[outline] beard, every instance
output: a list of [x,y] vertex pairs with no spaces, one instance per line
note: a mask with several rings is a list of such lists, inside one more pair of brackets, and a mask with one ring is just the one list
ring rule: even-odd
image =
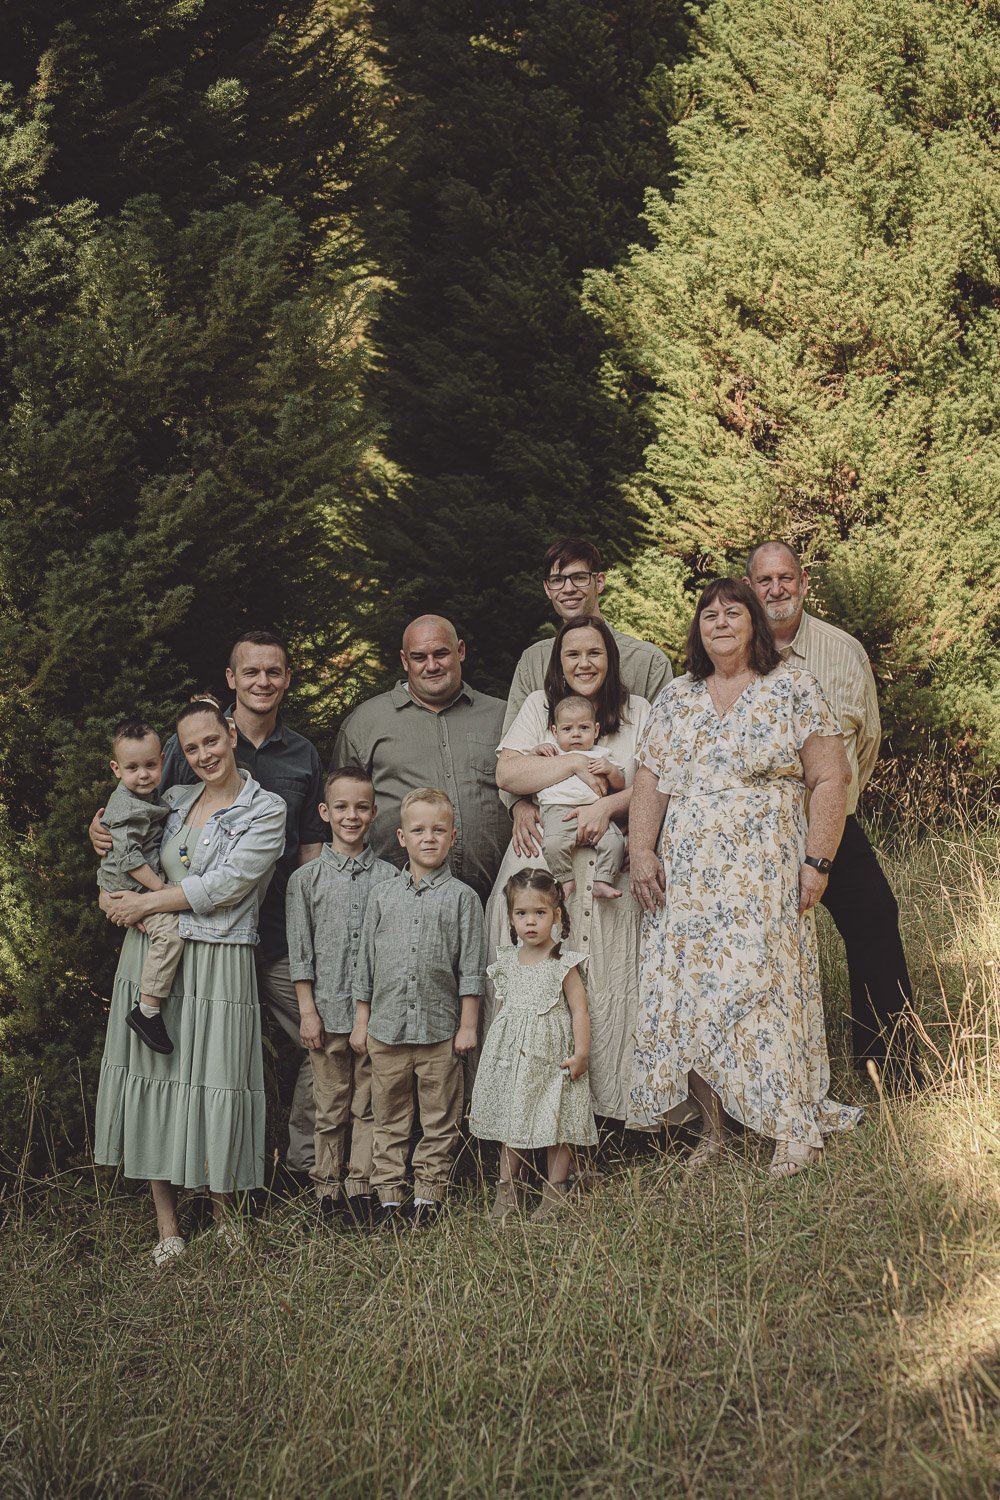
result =
[[779,621],[787,620],[794,615],[799,606],[799,602],[796,598],[789,600],[765,604],[765,612],[770,620]]

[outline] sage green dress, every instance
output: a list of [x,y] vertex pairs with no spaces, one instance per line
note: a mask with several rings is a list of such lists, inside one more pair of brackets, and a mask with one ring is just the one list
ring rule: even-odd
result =
[[[136,927],[125,935],[115,981],[97,1098],[94,1155],[100,1165],[121,1166],[127,1179],[162,1180],[187,1188],[206,1187],[215,1192],[241,1191],[263,1185],[265,1110],[259,1010],[253,952],[251,945],[185,941],[183,960],[161,1014],[175,1050],[169,1056],[153,1052],[126,1026],[125,1017],[139,999],[139,980],[149,941]],[[182,829],[161,847],[161,866],[165,880],[177,883],[188,873],[178,855]]]

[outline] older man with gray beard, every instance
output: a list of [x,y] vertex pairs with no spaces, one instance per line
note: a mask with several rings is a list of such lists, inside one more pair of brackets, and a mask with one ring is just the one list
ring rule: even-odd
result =
[[877,760],[881,734],[878,704],[871,665],[861,644],[846,632],[804,611],[809,578],[794,550],[785,542],[773,541],[754,546],[746,561],[746,579],[766,610],[780,654],[788,665],[807,669],[817,678],[840,723],[852,774],[844,835],[828,872],[828,885],[822,899],[845,943],[850,986],[855,1067],[862,1071],[870,1060],[878,1067],[885,1087],[904,1091],[923,1082],[915,1057],[905,1013],[912,1008],[912,991],[900,933],[898,904],[856,815],[858,800]]

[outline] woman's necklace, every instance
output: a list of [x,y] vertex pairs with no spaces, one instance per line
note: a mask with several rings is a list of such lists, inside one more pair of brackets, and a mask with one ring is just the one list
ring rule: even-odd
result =
[[711,698],[720,717],[724,716],[742,695],[755,675],[752,670],[746,669],[732,679],[727,680],[725,694],[719,686],[716,674],[709,678],[707,684]]

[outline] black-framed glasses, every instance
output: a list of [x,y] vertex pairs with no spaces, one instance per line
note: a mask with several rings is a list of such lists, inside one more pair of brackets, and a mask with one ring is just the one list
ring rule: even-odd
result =
[[595,574],[591,571],[580,571],[567,574],[552,574],[546,577],[545,582],[550,589],[557,592],[562,590],[568,583],[580,590],[587,588]]

